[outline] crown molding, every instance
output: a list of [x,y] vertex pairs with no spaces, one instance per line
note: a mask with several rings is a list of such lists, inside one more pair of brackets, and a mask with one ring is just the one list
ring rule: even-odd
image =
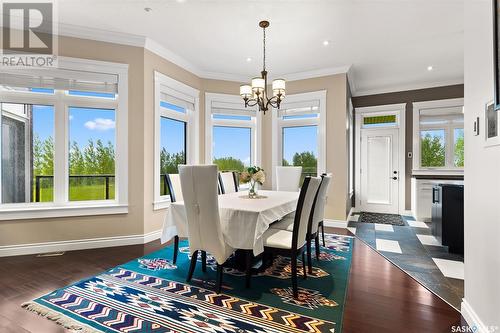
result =
[[389,93],[405,91],[424,89],[431,88],[435,88],[452,85],[464,84],[464,78],[460,78],[458,79],[441,81],[430,83],[414,83],[410,84],[396,85],[378,89],[371,89],[358,91],[352,96],[358,97],[362,96],[382,94]]
[[59,24],[58,34],[62,36],[92,40],[118,44],[139,47],[144,47],[146,43],[146,37],[142,36],[124,33],[98,29],[89,27],[85,27],[62,23]]
[[306,71],[299,72],[286,74],[279,76],[289,81],[293,81],[320,77],[338,74],[347,74],[352,65],[345,65],[347,66],[342,66]]

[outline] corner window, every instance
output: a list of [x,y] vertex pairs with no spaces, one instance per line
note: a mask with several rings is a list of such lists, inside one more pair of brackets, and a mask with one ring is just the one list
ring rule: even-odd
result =
[[198,114],[199,92],[195,89],[155,71],[155,163],[154,186],[155,195],[154,208],[161,209],[168,206],[170,199],[167,183],[167,174],[178,174],[178,166],[182,164],[196,164],[198,159]]
[[[92,214],[104,214],[123,213],[127,211],[127,146],[119,143],[127,140],[127,65],[72,59],[61,59],[59,68],[29,72],[9,71],[1,72],[0,87],[1,92],[0,149],[2,160],[0,167],[0,219],[10,219],[86,215],[85,208]],[[43,214],[39,213],[38,209],[43,209]]]
[[234,95],[206,93],[206,162],[216,164],[218,167],[219,171],[233,171],[240,172],[252,165],[257,165],[260,163],[258,145],[258,141],[260,125],[260,116],[254,108],[245,108],[241,100],[240,96]]
[[287,96],[285,101],[279,110],[273,110],[276,114],[273,121],[275,123],[276,133],[274,138],[277,160],[273,161],[273,165],[292,166],[298,166],[302,167],[302,180],[307,176],[316,176],[326,171],[325,155],[326,97],[326,91],[317,92],[293,95]]

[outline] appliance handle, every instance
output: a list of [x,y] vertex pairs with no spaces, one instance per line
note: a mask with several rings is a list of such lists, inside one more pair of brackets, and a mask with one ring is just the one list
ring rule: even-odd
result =
[[435,187],[433,187],[432,190],[432,203],[435,204],[433,203],[438,203],[438,200],[436,198],[436,192],[438,192],[438,189]]

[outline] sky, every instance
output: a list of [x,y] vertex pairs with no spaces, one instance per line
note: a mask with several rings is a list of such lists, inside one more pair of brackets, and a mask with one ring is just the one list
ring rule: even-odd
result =
[[[70,107],[68,114],[70,124],[69,129],[69,136],[70,144],[76,141],[81,149],[87,145],[91,138],[95,143],[99,138],[106,146],[109,140],[114,146],[115,142],[115,110],[84,108]],[[33,105],[33,131],[41,140],[45,140],[50,136],[54,137],[54,110],[53,106],[37,105]],[[113,97],[113,94],[104,94],[73,91],[69,93],[73,95],[100,97]],[[53,90],[41,89],[34,89],[34,91],[44,93],[53,93]]]
[[213,126],[213,136],[212,149],[214,158],[231,157],[241,160],[245,166],[250,166],[251,162],[251,129],[249,128],[226,127],[220,126]]
[[313,152],[316,157],[318,156],[317,130],[317,126],[302,126],[300,127],[287,127],[283,129],[283,157],[291,164],[293,161],[293,155],[298,152],[299,153],[307,151]]

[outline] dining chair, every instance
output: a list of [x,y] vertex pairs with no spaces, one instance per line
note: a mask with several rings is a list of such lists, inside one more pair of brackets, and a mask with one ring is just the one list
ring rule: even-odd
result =
[[[319,234],[321,226],[322,231],[323,245],[325,247],[324,225],[323,227],[324,211],[329,187],[332,178],[330,174],[321,174],[321,182],[311,213],[310,221],[307,232],[306,239],[308,266],[309,273],[312,274],[312,252],[311,247],[313,239],[315,242],[315,249],[316,259],[319,260],[320,252]],[[292,231],[294,223],[294,213],[291,213],[281,220],[271,225],[270,228],[284,230]]]
[[276,178],[277,190],[280,191],[297,192],[299,191],[301,174],[302,174],[302,167],[284,166],[276,166]]
[[294,218],[293,227],[292,231],[271,228],[266,231],[263,236],[264,247],[264,251],[269,254],[275,254],[290,257],[291,261],[291,275],[293,294],[294,298],[298,298],[297,273],[297,256],[302,255],[303,273],[305,279],[307,276],[305,255],[306,245],[306,239],[309,223],[311,219],[311,214],[321,181],[321,177],[306,177],[301,188]]
[[[325,239],[324,222],[324,209],[327,200],[329,187],[332,179],[332,173],[324,173],[320,176],[324,179],[322,180],[328,179],[324,191],[324,197],[322,197],[322,207],[320,207],[314,212],[315,216],[313,217],[313,221],[317,221],[318,225],[317,230],[321,229],[322,237],[322,241],[324,248],[326,245]],[[317,257],[319,256],[319,245],[318,247],[316,243],[316,247]],[[313,227],[312,230],[316,230]]]
[[236,172],[220,172],[219,175],[219,180],[221,191],[222,194],[226,194],[231,193],[238,192],[238,186],[239,188],[238,181],[238,176]]
[[[166,174],[166,182],[170,197],[171,202],[183,201],[183,196],[182,192],[180,179],[179,174]],[[177,260],[178,254],[179,242],[179,238],[177,234],[174,238],[174,245],[173,264],[175,265]]]
[[223,269],[223,265],[234,251],[225,241],[222,231],[220,221],[217,184],[218,174],[216,165],[200,165],[184,166],[179,166],[179,171],[184,202],[188,226],[189,248],[191,259],[187,280],[189,283],[193,275],[199,252],[202,254],[202,270],[206,272],[206,252],[210,253],[214,258],[217,264],[216,292],[220,293],[222,283]]

